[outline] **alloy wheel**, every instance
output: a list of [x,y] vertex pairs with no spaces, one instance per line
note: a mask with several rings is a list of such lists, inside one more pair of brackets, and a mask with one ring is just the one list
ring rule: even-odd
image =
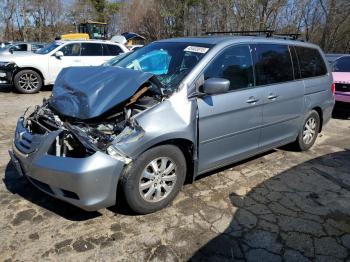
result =
[[139,186],[139,190],[140,194],[145,201],[150,202],[157,202],[161,201],[167,197],[171,193],[174,188],[177,179],[176,170],[176,165],[173,160],[167,157],[161,157],[151,161],[146,167],[143,171],[140,179]]
[[24,73],[26,74],[21,75],[18,81],[19,86],[23,89],[29,91],[37,89],[39,86],[39,80],[37,76],[33,74],[29,73]]
[[303,142],[306,144],[310,144],[313,140],[314,137],[316,133],[316,126],[317,128],[316,120],[314,117],[310,117],[306,122],[304,127],[303,134]]

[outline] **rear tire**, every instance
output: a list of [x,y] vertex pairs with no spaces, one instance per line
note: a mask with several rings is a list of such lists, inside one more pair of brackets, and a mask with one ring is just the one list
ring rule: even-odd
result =
[[313,110],[309,112],[309,113],[306,117],[300,130],[297,139],[294,144],[299,151],[305,151],[311,148],[315,142],[319,132],[320,128],[320,117],[318,113],[314,110]]
[[167,206],[176,196],[182,187],[184,183],[186,175],[186,160],[181,150],[177,147],[173,145],[162,145],[149,149],[127,167],[121,179],[121,184],[124,194],[126,202],[133,211],[139,214],[148,214],[159,210]]
[[33,70],[20,70],[14,77],[14,85],[17,91],[24,94],[29,94],[36,93],[42,88],[43,84],[43,80],[40,74]]

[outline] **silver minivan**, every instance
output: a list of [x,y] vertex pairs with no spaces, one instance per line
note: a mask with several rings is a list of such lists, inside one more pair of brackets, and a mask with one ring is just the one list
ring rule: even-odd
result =
[[314,143],[318,134],[331,117],[334,101],[334,87],[331,74],[323,53],[318,46],[300,41],[248,36],[242,37],[208,37],[171,39],[154,42],[119,59],[111,66],[66,68],[59,75],[54,86],[52,96],[41,105],[29,110],[18,120],[11,155],[12,161],[19,173],[26,177],[37,187],[48,194],[87,210],[94,210],[114,205],[122,193],[130,208],[140,214],[150,213],[167,206],[176,196],[186,180],[192,181],[199,175],[280,146],[292,143],[301,151],[309,149]]

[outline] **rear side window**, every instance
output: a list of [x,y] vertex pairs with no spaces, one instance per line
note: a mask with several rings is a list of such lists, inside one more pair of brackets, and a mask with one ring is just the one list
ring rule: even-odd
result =
[[106,56],[116,56],[123,52],[121,48],[117,45],[113,45],[103,44],[103,55]]
[[102,49],[102,45],[97,43],[83,43],[82,42],[81,47],[82,45],[81,56],[102,56],[103,52]]
[[224,78],[230,81],[230,90],[235,90],[254,86],[253,67],[251,55],[249,46],[245,45],[240,45],[227,48],[218,56],[214,59],[204,73],[205,79],[212,78]]
[[257,85],[265,85],[294,80],[293,73],[293,67],[290,54],[289,49],[287,45],[270,44],[256,44],[256,62],[255,66],[256,70],[256,77]]
[[299,64],[301,75],[302,78],[306,78],[319,76],[324,75],[327,73],[327,69],[323,59],[322,58],[318,50],[316,49],[297,46],[294,47],[297,53]]

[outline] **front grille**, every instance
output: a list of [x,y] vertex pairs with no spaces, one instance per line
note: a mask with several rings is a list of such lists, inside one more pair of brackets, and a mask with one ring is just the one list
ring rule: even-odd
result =
[[335,90],[341,92],[350,92],[350,84],[340,83],[335,83]]

